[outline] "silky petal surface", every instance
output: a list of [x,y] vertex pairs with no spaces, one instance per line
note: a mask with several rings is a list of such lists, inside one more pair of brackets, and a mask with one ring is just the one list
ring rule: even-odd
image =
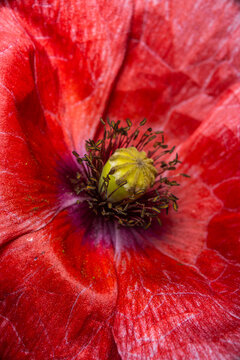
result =
[[[168,217],[171,227],[150,230],[146,232],[115,229],[115,233],[100,223],[93,223],[88,227],[86,222],[80,229],[72,219],[79,215],[77,211],[74,217],[67,211],[58,215],[45,229],[23,236],[2,249],[1,315],[3,320],[2,347],[3,358],[26,359],[39,359],[49,353],[50,358],[61,359],[103,359],[107,356],[118,359],[171,359],[201,358],[206,359],[232,359],[239,354],[239,254],[236,242],[239,212],[238,208],[229,207],[214,194],[219,186],[231,184],[231,180],[239,181],[239,168],[237,164],[240,138],[238,132],[239,86],[227,94],[208,120],[180,151],[185,158],[182,171],[188,169],[192,176],[178,190],[184,194],[178,214],[170,213]],[[211,171],[206,174],[204,165],[194,160],[197,146],[202,148],[202,161],[207,163]],[[216,163],[209,149],[210,144],[217,146],[216,150],[222,149],[222,159]],[[185,245],[178,232],[178,216],[185,219]],[[215,176],[223,167],[226,171],[223,182],[221,176]],[[201,219],[196,216],[193,206],[202,211]],[[208,200],[204,208],[201,203],[205,193]],[[231,157],[230,168],[227,154],[227,148]],[[206,236],[199,239],[198,232]],[[220,230],[223,225],[226,235]],[[188,187],[188,192],[184,191],[184,186]],[[9,347],[10,337],[13,345]]]
[[[132,4],[131,0],[117,2],[113,1],[67,1],[63,2],[55,1],[24,1],[20,0],[6,1],[2,16],[8,11],[12,17],[11,26],[15,26],[15,23],[20,24],[27,36],[33,40],[36,47],[42,49],[46,52],[49,63],[48,68],[39,66],[39,91],[43,106],[45,111],[50,112],[57,116],[72,146],[77,150],[81,149],[81,142],[87,138],[92,137],[106,106],[114,82],[122,63],[125,54],[132,10]],[[52,97],[58,97],[60,102],[57,109],[53,107]],[[55,78],[52,83],[44,76],[54,72]]]
[[[87,359],[145,360],[150,359],[236,359],[240,351],[239,336],[239,264],[240,208],[239,204],[240,174],[239,82],[240,18],[238,1],[184,1],[184,10],[182,1],[89,1],[5,1],[0,8],[0,84],[1,115],[0,126],[1,244],[0,283],[0,355],[3,360],[41,360],[45,358],[60,360]],[[134,123],[146,116],[154,128],[166,130],[171,143],[177,144],[183,165],[177,170],[191,175],[191,179],[183,179],[176,193],[179,197],[179,211],[163,218],[163,228],[153,227],[147,231],[121,229],[83,216],[67,186],[64,176],[77,170],[70,153],[74,149],[82,153],[85,139],[99,134],[98,118],[104,114],[114,119],[130,117]]]
[[224,196],[240,186],[240,125],[239,121],[240,99],[240,86],[236,85],[227,91],[211,115],[182,147],[180,153],[184,163],[177,171],[188,173],[191,177],[182,181],[177,193],[180,199],[178,214],[172,213],[162,218],[164,225],[159,229],[151,229],[145,233],[133,231],[132,236],[135,242],[135,250],[129,246],[129,235],[121,235],[125,240],[119,250],[120,254],[117,263],[119,291],[118,303],[114,326],[115,339],[122,359],[236,359],[240,350],[239,286],[240,278],[239,255],[240,218],[239,205],[235,200],[229,200]]
[[[28,231],[39,228],[48,222],[63,208],[76,201],[65,196],[61,182],[62,168],[74,167],[71,153],[73,149],[83,152],[85,139],[93,133],[101,116],[117,71],[124,53],[128,20],[131,15],[127,9],[127,4],[118,8],[114,3],[105,10],[100,2],[97,8],[93,5],[91,13],[84,7],[74,2],[59,7],[57,1],[50,4],[43,3],[15,1],[6,1],[0,7],[0,86],[1,112],[0,131],[1,153],[0,168],[1,200],[1,213],[5,220],[1,221],[2,241],[6,241]],[[119,28],[114,36],[111,28],[116,29],[115,21],[121,17],[125,20],[118,24]]]
[[165,130],[170,142],[176,145],[188,138],[198,127],[215,106],[220,95],[230,86],[239,81],[240,75],[239,55],[240,51],[240,20],[239,3],[227,0],[214,1],[210,0],[188,0],[183,2],[178,0],[150,1],[136,0],[134,4],[134,12],[125,60],[109,104],[108,112],[110,119],[127,118],[137,121],[147,118],[155,128]]
[[68,216],[67,212],[62,212],[48,225],[43,229],[23,236],[3,248],[1,252],[0,276],[0,312],[1,324],[0,349],[1,359],[56,359],[118,359],[118,352],[111,331],[111,326],[113,319],[113,310],[115,306],[117,295],[116,276],[114,276],[113,249],[110,245],[109,234],[107,235],[95,225],[92,231],[81,231],[75,228]]
[[202,261],[211,261],[211,266],[218,266],[218,272],[209,281],[208,274],[204,277],[193,267],[186,266],[154,249],[145,247],[144,249],[138,248],[136,252],[129,251],[127,255],[122,257],[118,267],[119,281],[119,293],[117,311],[114,324],[114,332],[117,345],[122,359],[206,359],[235,359],[239,353],[239,327],[240,323],[239,314],[239,296],[234,293],[239,284],[239,268],[235,268],[218,258],[206,253],[202,255]]

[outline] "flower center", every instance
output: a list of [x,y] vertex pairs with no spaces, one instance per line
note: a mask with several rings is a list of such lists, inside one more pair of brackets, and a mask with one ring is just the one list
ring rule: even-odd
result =
[[[171,192],[171,187],[180,185],[175,181],[162,174],[176,169],[176,165],[180,162],[177,153],[171,161],[161,160],[166,156],[173,153],[175,146],[170,150],[164,142],[163,132],[159,131],[153,132],[151,128],[143,130],[146,120],[144,119],[135,130],[132,130],[132,122],[127,120],[127,127],[120,126],[120,121],[115,122],[107,120],[107,124],[102,120],[104,127],[103,138],[97,141],[91,140],[86,141],[86,154],[81,158],[77,152],[73,151],[79,165],[79,169],[74,178],[70,179],[74,192],[79,198],[78,203],[85,203],[94,216],[100,216],[107,220],[116,221],[123,226],[140,226],[146,229],[156,220],[161,226],[161,213],[170,209],[171,205],[176,212],[178,208],[177,202],[178,198]],[[146,153],[143,149],[147,149]]]
[[[100,177],[98,189],[103,198],[112,203],[117,202],[130,197],[131,196],[138,197],[147,191],[147,189],[153,186],[157,172],[156,168],[153,165],[153,160],[147,157],[145,151],[139,151],[134,147],[129,147],[127,148],[123,148],[117,149],[104,166]],[[109,180],[107,188],[105,192],[104,180],[109,174]]]

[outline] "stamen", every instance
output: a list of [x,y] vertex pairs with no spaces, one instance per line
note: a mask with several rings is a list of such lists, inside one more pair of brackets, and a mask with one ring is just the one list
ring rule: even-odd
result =
[[[101,119],[104,129],[103,138],[96,141],[90,139],[86,141],[86,153],[82,158],[75,150],[73,153],[79,165],[79,170],[74,178],[70,180],[76,195],[81,195],[81,200],[76,201],[79,203],[85,201],[95,216],[102,216],[107,220],[116,220],[120,225],[129,227],[140,226],[146,229],[150,227],[155,220],[161,225],[161,215],[164,210],[167,214],[171,206],[176,212],[178,208],[177,202],[178,198],[170,191],[172,186],[180,186],[177,182],[162,175],[167,171],[174,171],[179,161],[177,153],[174,159],[168,162],[160,159],[174,151],[175,147],[168,150],[168,146],[164,142],[163,131],[154,131],[150,128],[143,132],[140,128],[146,124],[146,119],[143,120],[136,129],[132,130],[132,122],[127,118],[127,127],[120,126],[120,121],[115,122],[108,119],[106,122]],[[143,149],[147,146],[151,146],[147,153]],[[186,174],[179,174],[185,177],[190,177]],[[114,185],[111,183],[114,178]],[[152,146],[150,144],[154,142]]]

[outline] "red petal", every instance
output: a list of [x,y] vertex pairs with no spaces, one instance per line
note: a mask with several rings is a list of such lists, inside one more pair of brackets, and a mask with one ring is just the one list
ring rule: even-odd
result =
[[118,354],[111,331],[112,315],[117,296],[116,279],[115,272],[112,260],[113,256],[111,246],[107,245],[108,237],[100,232],[94,235],[95,244],[90,237],[90,230],[87,238],[85,233],[75,229],[73,224],[67,220],[65,213],[55,218],[52,223],[40,231],[23,236],[5,247],[1,254],[0,283],[0,316],[1,320],[0,341],[0,349],[1,359],[74,359],[118,359]]
[[[52,219],[55,215],[66,203],[59,196],[60,188],[59,160],[64,156],[66,161],[69,152],[64,141],[64,136],[56,118],[52,112],[53,108],[44,108],[39,91],[39,83],[36,73],[37,63],[41,58],[41,66],[46,65],[46,71],[50,63],[42,50],[35,49],[33,43],[13,16],[12,11],[4,7],[0,7],[0,26],[1,30],[0,43],[1,54],[0,63],[0,97],[1,101],[0,116],[0,191],[1,195],[0,218],[1,243],[24,233],[38,229]],[[57,100],[52,96],[55,92],[55,87],[49,86],[49,101],[51,100],[52,107],[56,106]],[[46,72],[44,79],[49,78],[49,85],[54,84],[54,75]]]
[[180,157],[184,164],[177,170],[181,173],[187,173],[191,175],[191,179],[181,178],[181,185],[177,190],[176,194],[180,198],[178,215],[166,218],[166,226],[163,227],[163,242],[161,246],[164,250],[180,259],[189,263],[195,263],[196,258],[204,246],[206,239],[206,235],[211,218],[222,213],[222,208],[232,211],[240,211],[232,198],[225,202],[220,189],[224,187],[226,193],[233,195],[232,190],[232,180],[236,189],[240,183],[240,161],[239,112],[240,108],[239,93],[240,86],[238,85],[229,89],[219,102],[209,118],[204,122],[184,146],[180,149]]
[[[69,152],[65,143],[73,150],[74,148],[82,151],[84,144],[82,140],[89,137],[97,125],[96,119],[101,115],[113,81],[123,56],[128,20],[131,14],[127,10],[127,4],[119,8],[114,4],[105,9],[100,5],[90,13],[86,7],[64,6],[60,9],[57,3],[39,5],[34,2],[17,2],[7,2],[0,9],[1,36],[0,41],[1,56],[0,61],[1,122],[0,126],[1,158],[2,170],[0,180],[2,190],[1,213],[5,220],[1,222],[1,229],[4,234],[0,241],[5,241],[25,232],[38,229],[51,219],[67,203],[58,197],[62,187],[57,169],[63,165],[63,161],[68,162]],[[112,28],[116,29],[116,22],[119,16],[125,20],[117,24],[118,32],[113,34]],[[86,24],[90,25],[86,32]],[[96,27],[102,30],[96,32]],[[57,18],[60,25],[56,24]]]
[[[114,325],[115,338],[122,359],[169,359],[173,358],[180,359],[199,358],[208,360],[217,358],[232,359],[238,356],[240,349],[239,287],[240,277],[239,265],[240,253],[239,239],[240,233],[240,217],[239,206],[236,206],[234,200],[224,200],[222,193],[219,189],[223,186],[227,193],[232,194],[232,180],[236,190],[240,185],[240,139],[239,134],[240,86],[236,86],[227,92],[209,118],[194,134],[182,148],[183,166],[178,170],[192,175],[190,179],[183,178],[177,194],[180,198],[178,214],[172,212],[163,219],[162,229],[149,230],[146,234],[133,233],[141,246],[134,251],[129,248],[124,250],[118,262],[118,282],[119,286],[118,309]],[[126,241],[130,243],[130,235]]]
[[178,144],[192,134],[206,116],[215,107],[218,96],[232,84],[239,80],[240,29],[238,4],[230,0],[221,0],[214,3],[209,0],[201,0],[197,2],[193,0],[184,1],[184,12],[182,1],[174,0],[170,2],[166,0],[160,2],[152,0],[145,2],[136,0],[134,13],[126,58],[110,103],[109,112],[110,118],[128,118],[138,121],[146,118],[159,129],[159,124],[164,129],[173,143]]
[[[214,359],[232,359],[238,356],[240,347],[239,340],[239,296],[233,292],[239,287],[239,272],[233,273],[234,268],[222,263],[224,269],[218,269],[219,276],[212,277],[210,281],[200,272],[201,266],[205,269],[210,268],[209,260],[212,266],[216,264],[219,268],[222,260],[213,258],[213,254],[202,253],[202,258],[198,265],[200,269],[188,267],[160,253],[152,248],[144,247],[144,249],[139,248],[134,252],[129,251],[121,260],[118,266],[119,280],[119,287],[118,306],[114,324],[114,334],[120,354],[123,360],[144,359],[193,359],[197,358],[205,360]],[[208,265],[203,264],[203,255]],[[221,298],[223,292],[227,299]],[[228,281],[228,288],[225,282]],[[227,280],[231,276],[231,281]]]
[[[112,86],[123,60],[132,11],[129,1],[122,0],[117,2],[109,1],[99,1],[98,3],[67,1],[60,4],[55,0],[48,3],[41,1],[9,1],[10,6],[2,9],[2,18],[10,11],[12,17],[10,25],[12,33],[21,22],[21,28],[27,38],[32,40],[36,49],[40,49],[46,53],[48,66],[39,59],[36,65],[36,73],[40,97],[45,110],[50,112],[57,116],[63,127],[66,134],[71,134],[75,149],[80,146],[79,142],[93,136],[98,121],[103,114]],[[52,103],[52,97],[59,96],[58,114]],[[56,76],[53,83],[49,79],[49,73]]]
[[[59,175],[56,170],[56,162],[59,157],[59,153],[64,146],[64,142],[59,148],[58,153],[48,137],[51,133],[50,129],[39,128],[43,119],[39,110],[39,102],[33,97],[37,94],[32,93],[28,104],[34,107],[34,124],[32,121],[32,110],[30,106],[25,106],[24,101],[19,102],[18,112],[16,109],[15,102],[5,89],[0,86],[1,109],[0,136],[0,191],[1,197],[0,214],[0,220],[1,242],[12,238],[18,235],[40,227],[50,220],[61,207],[61,199],[58,199],[59,185]],[[54,139],[58,137],[57,131]]]
[[[65,214],[59,216],[45,228],[19,238],[2,249],[1,298],[0,308],[2,320],[0,350],[3,359],[61,358],[72,359],[118,359],[120,354],[123,359],[186,359],[190,358],[213,359],[217,356],[226,359],[236,358],[239,353],[239,256],[237,239],[239,210],[234,201],[227,201],[220,192],[223,185],[230,194],[232,181],[239,189],[239,90],[232,88],[226,98],[218,102],[219,93],[238,79],[239,25],[236,3],[221,0],[214,8],[210,1],[185,1],[186,11],[182,12],[182,4],[175,1],[168,12],[168,2],[148,2],[149,8],[143,9],[145,3],[136,0],[129,51],[110,109],[110,114],[115,115],[119,109],[117,116],[132,116],[136,120],[146,116],[157,122],[167,117],[169,133],[185,139],[218,103],[210,118],[199,128],[182,149],[184,164],[182,171],[191,173],[192,178],[185,181],[180,189],[181,200],[179,216],[171,216],[161,232],[149,231],[143,240],[145,245],[144,252],[140,249],[132,250],[130,234],[128,238],[128,252],[118,257],[116,275],[113,263],[113,252],[108,238],[102,247],[102,230],[93,225],[92,230],[100,230],[83,241],[84,236],[65,220]],[[59,141],[63,138],[68,144],[76,142],[89,131],[78,133],[91,109],[90,118],[102,111],[122,60],[130,15],[127,3],[91,9],[91,13],[83,6],[76,9],[67,4],[64,9],[56,10],[52,4],[12,1],[13,11],[7,6],[1,8],[2,22],[6,37],[1,45],[2,55],[7,54],[1,65],[4,83],[2,87],[3,113],[2,136],[6,138],[3,148],[3,177],[5,202],[3,209],[14,216],[6,225],[4,239],[41,227],[62,208],[56,201],[56,188],[57,174],[54,166],[67,147]],[[50,204],[34,216],[29,205],[23,205],[23,194],[30,193],[36,203],[41,206],[41,195],[47,193]],[[110,36],[97,11],[113,21]],[[97,52],[95,24],[103,30],[99,30],[100,39]],[[75,33],[81,22],[87,30],[85,34]],[[179,124],[185,125],[187,119],[187,126],[180,135],[175,131]],[[74,57],[63,65],[66,50]],[[123,27],[118,27],[117,40],[112,37],[118,23]],[[30,166],[28,171],[23,171],[26,158]],[[85,65],[100,65],[89,71]],[[61,133],[58,122],[64,126],[65,134]],[[119,293],[117,295],[116,276],[118,276]],[[73,142],[68,134],[69,130],[73,132]],[[31,224],[27,223],[29,211],[31,215]],[[32,36],[23,35],[26,28]],[[95,61],[100,48],[102,56]],[[164,39],[159,43],[159,32]],[[79,74],[84,78],[79,85]],[[55,150],[56,158],[49,157]],[[32,226],[32,221],[39,221],[36,226]],[[56,110],[62,115],[55,118]],[[155,243],[146,246],[147,240]],[[37,114],[32,121],[35,108]],[[81,56],[87,55],[86,62]],[[49,94],[44,91],[49,86]],[[109,46],[106,54],[106,42]]]
[[240,211],[240,183],[238,178],[234,179],[232,179],[224,181],[220,184],[214,188],[214,192],[217,197],[223,202],[225,207],[229,209],[236,210]]

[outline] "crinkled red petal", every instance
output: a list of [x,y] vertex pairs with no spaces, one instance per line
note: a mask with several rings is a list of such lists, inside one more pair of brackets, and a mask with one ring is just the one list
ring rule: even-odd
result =
[[239,80],[240,29],[239,14],[239,5],[237,1],[221,0],[214,3],[210,0],[201,0],[197,2],[193,0],[181,1],[177,0],[149,1],[135,0],[134,5],[134,12],[125,60],[111,98],[108,111],[109,116],[114,119],[129,118],[138,122],[146,117],[159,131],[159,128],[165,130],[170,142],[174,145],[179,144],[190,136],[216,105],[219,96],[230,86]]
[[114,326],[115,339],[122,359],[167,359],[171,358],[182,359],[236,359],[240,350],[240,320],[239,316],[240,300],[239,292],[240,274],[239,268],[240,250],[239,242],[240,230],[240,213],[238,204],[233,200],[225,200],[221,190],[224,186],[226,194],[233,192],[232,183],[236,189],[240,186],[240,139],[239,134],[240,86],[236,85],[229,90],[207,120],[181,149],[183,165],[177,170],[190,173],[191,178],[183,180],[178,190],[179,202],[179,210],[177,214],[172,212],[163,219],[162,229],[150,229],[146,234],[133,232],[134,238],[139,240],[138,248],[134,250],[122,248],[122,253],[117,264],[119,292],[117,311]]
[[[0,47],[1,51],[0,64],[0,97],[1,101],[0,114],[0,194],[1,198],[0,211],[0,219],[1,243],[13,239],[22,234],[39,229],[51,220],[62,207],[66,206],[64,199],[59,197],[62,185],[60,181],[60,167],[59,163],[63,163],[70,154],[64,139],[64,134],[59,124],[55,110],[58,105],[56,78],[45,52],[41,48],[37,48],[31,38],[17,20],[14,13],[6,6],[0,6]],[[45,82],[45,95],[49,94],[49,102],[52,106],[46,108],[41,88]]]
[[[102,14],[101,6],[90,14],[87,7],[81,7],[81,13],[76,3],[77,11],[67,5],[60,9],[55,2],[49,6],[42,4],[6,1],[0,8],[1,37],[0,42],[1,55],[0,64],[1,69],[0,80],[1,112],[0,137],[1,147],[1,171],[0,181],[2,193],[1,212],[4,219],[1,223],[1,230],[4,235],[0,241],[6,241],[28,231],[36,230],[52,219],[56,213],[69,204],[64,196],[59,172],[65,163],[71,162],[69,153],[74,149],[83,151],[85,139],[93,133],[97,125],[97,121],[101,115],[116,72],[121,63],[125,44],[128,14],[125,5],[118,9],[115,5],[107,10],[111,13],[111,24],[103,24],[103,16],[109,17],[109,13]],[[121,14],[125,20],[119,24],[119,40],[112,41],[110,27],[115,27],[116,20]],[[78,25],[82,23],[81,29],[91,22],[103,30],[96,33],[95,28],[89,27],[89,31],[83,34]],[[56,26],[57,17],[61,26]]]
[[[66,1],[62,3],[56,0],[46,3],[42,1],[8,1],[2,11],[2,17],[6,17],[6,12],[11,18],[10,28],[20,25],[25,36],[33,41],[36,48],[46,53],[48,64],[44,63],[39,59],[36,71],[39,81],[39,92],[44,109],[53,113],[61,124],[66,135],[72,142],[72,146],[77,150],[81,149],[81,142],[88,138],[93,136],[101,116],[102,116],[114,82],[124,57],[132,13],[132,5],[130,0],[113,1],[109,1],[107,5],[105,1],[91,2]],[[54,107],[53,102],[57,96],[59,103],[58,108]],[[54,82],[49,79],[49,73],[55,76]]]
[[117,286],[113,260],[113,249],[109,242],[109,236],[96,229],[86,232],[74,227],[67,214],[63,212],[56,217],[52,222],[43,229],[21,237],[6,246],[1,250],[0,281],[0,316],[1,320],[0,341],[0,349],[1,359],[103,359],[118,359],[118,352],[112,334],[113,310],[116,304],[117,294]]
[[[126,1],[89,3],[81,2],[5,1],[0,8],[0,85],[1,115],[0,126],[1,241],[14,240],[1,248],[0,291],[0,355],[3,360],[82,359],[180,359],[199,358],[204,359],[236,359],[240,351],[239,315],[239,206],[235,192],[240,188],[239,85],[239,5],[237,1],[221,0],[217,2],[188,0],[183,2]],[[104,112],[114,118],[130,117],[134,121],[147,117],[156,128],[163,127],[176,144],[186,141],[180,149],[183,165],[179,171],[189,173],[192,178],[183,180],[178,192],[180,199],[179,214],[170,213],[161,229],[152,228],[148,232],[120,231],[97,222],[76,228],[76,213],[73,218],[69,212],[58,214],[69,202],[59,197],[62,181],[59,171],[72,146],[82,149],[82,140],[94,134],[98,119]]]

